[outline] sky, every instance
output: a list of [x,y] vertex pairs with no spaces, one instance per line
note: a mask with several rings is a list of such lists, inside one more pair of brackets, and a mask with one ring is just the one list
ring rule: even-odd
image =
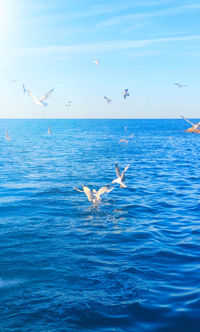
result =
[[[0,87],[1,91],[0,108],[0,118],[180,118],[181,114],[189,118],[200,118],[200,2],[196,0],[91,0],[0,0]],[[36,105],[28,94],[23,92],[23,84],[38,98],[53,88],[55,92],[49,97],[47,107]],[[123,90],[129,88],[129,97],[124,101]],[[110,98],[114,102],[107,104],[103,96]],[[65,108],[66,101],[72,101],[71,107]],[[180,83],[188,86],[180,88],[173,83]],[[98,59],[99,67],[93,62]]]

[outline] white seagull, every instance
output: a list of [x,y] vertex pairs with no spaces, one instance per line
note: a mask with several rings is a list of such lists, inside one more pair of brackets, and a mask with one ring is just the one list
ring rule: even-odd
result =
[[95,60],[94,63],[97,65],[95,66],[99,66],[100,61],[99,60]]
[[27,90],[28,95],[31,97],[32,97],[33,101],[37,104],[41,106],[48,106],[48,103],[45,102],[50,96],[54,90],[55,89],[51,89],[49,92],[44,95],[39,99],[33,95],[33,93],[29,90]]
[[185,87],[186,87],[188,86],[183,84],[177,83],[175,83],[173,84],[180,88]]
[[129,96],[128,89],[125,89],[123,94],[124,98],[125,100],[127,96],[128,97]]
[[101,196],[102,194],[111,192],[114,188],[115,187],[111,187],[111,189],[109,185],[108,185],[101,188],[97,191],[94,189],[91,191],[89,187],[87,187],[84,185],[82,185],[83,189],[84,190],[77,189],[79,188],[73,188],[76,190],[80,192],[84,192],[86,195],[89,201],[93,203],[93,204],[97,204],[101,199]]
[[112,101],[112,100],[108,98],[105,96],[104,95],[104,99],[105,99],[107,103],[111,103]]
[[70,107],[72,102],[70,101],[68,101],[65,105],[66,107]]
[[193,123],[187,119],[183,116],[181,115],[182,118],[187,122],[191,124],[194,128],[194,129],[198,129],[199,125],[200,127],[200,122],[199,122],[196,124]]
[[120,188],[126,188],[125,183],[124,185],[125,177],[125,173],[127,169],[128,169],[130,165],[127,165],[123,172],[121,173],[120,174],[120,170],[117,163],[116,162],[115,166],[117,178],[116,179],[112,181],[112,183],[116,183],[120,184]]
[[19,81],[18,80],[11,80],[10,83],[14,83]]

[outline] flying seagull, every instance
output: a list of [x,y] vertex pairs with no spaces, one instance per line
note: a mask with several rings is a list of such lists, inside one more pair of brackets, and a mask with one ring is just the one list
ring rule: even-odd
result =
[[28,95],[32,98],[35,103],[41,106],[48,106],[48,103],[45,102],[50,96],[54,90],[55,89],[51,89],[49,92],[44,95],[39,99],[33,95],[33,93],[29,90],[27,90]]
[[125,89],[123,94],[124,98],[125,100],[127,96],[128,97],[129,96],[128,89]]
[[113,101],[111,100],[105,96],[104,95],[104,99],[105,99],[107,103],[111,103]]
[[95,60],[94,63],[97,65],[95,66],[99,66],[100,61],[99,60]]
[[108,193],[114,189],[114,187],[111,187],[111,189],[109,185],[108,185],[101,188],[97,191],[94,189],[91,191],[89,187],[87,187],[84,185],[82,185],[83,189],[84,190],[77,189],[79,188],[73,188],[76,190],[80,192],[84,192],[86,195],[89,201],[93,203],[93,204],[97,204],[101,199],[101,195],[107,193]]
[[70,107],[72,102],[70,101],[68,101],[65,105],[66,107]]
[[120,174],[120,170],[117,163],[116,162],[115,166],[117,178],[116,179],[112,181],[112,183],[116,183],[120,184],[120,188],[126,188],[125,183],[124,185],[125,177],[125,173],[127,169],[128,169],[130,165],[127,165],[123,172],[121,173]]
[[193,123],[187,119],[183,116],[181,115],[182,118],[187,122],[191,124],[194,128],[194,129],[198,129],[199,125],[200,127],[200,122],[199,122],[196,124]]
[[185,87],[186,87],[188,86],[183,84],[177,83],[175,83],[173,84],[180,88]]
[[18,80],[11,80],[10,83],[14,83],[19,81]]

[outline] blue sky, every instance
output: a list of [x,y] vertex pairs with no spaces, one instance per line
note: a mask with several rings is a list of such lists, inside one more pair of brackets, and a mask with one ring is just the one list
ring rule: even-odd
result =
[[[178,118],[181,114],[193,118],[200,118],[200,8],[200,3],[196,0],[122,0],[77,0],[73,1],[61,0],[34,0],[0,0],[0,86],[1,90],[0,113],[0,118],[161,118]],[[23,83],[32,91],[35,96],[40,97],[51,89],[56,89],[48,101],[48,107],[41,107],[33,102],[29,95],[23,94],[22,87]],[[122,96],[124,88],[129,88],[130,95],[125,101]],[[104,95],[114,100],[110,105],[105,102]],[[184,88],[176,88],[175,82],[188,85]],[[66,109],[65,104],[68,100],[72,101],[71,107]],[[97,59],[101,60],[98,68],[93,62]],[[10,83],[13,79],[19,82]]]

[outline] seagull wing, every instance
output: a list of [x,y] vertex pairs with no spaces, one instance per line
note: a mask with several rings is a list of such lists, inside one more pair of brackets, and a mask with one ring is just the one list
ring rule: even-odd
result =
[[189,123],[193,126],[195,126],[195,124],[190,121],[183,116],[181,114],[181,116],[185,121]]
[[127,165],[123,171],[122,174],[124,174],[126,172],[130,165]]
[[39,100],[42,102],[46,101],[47,97],[48,99],[52,93],[53,93],[54,89],[51,89],[49,92],[42,96]]
[[117,162],[115,165],[116,175],[119,177],[121,177],[120,169],[119,168]]
[[79,192],[84,192],[84,191],[79,189],[75,187],[73,189]]
[[41,104],[40,100],[33,95],[33,93],[29,90],[27,90],[28,95],[31,97],[32,97],[33,101],[37,104],[41,105]]
[[112,187],[109,189],[110,186],[108,185],[106,186],[105,186],[101,188],[97,191],[96,196],[97,200],[99,200],[101,195],[105,193],[108,193],[114,189],[114,187]]
[[26,93],[27,89],[26,90],[24,83],[23,85],[23,92]]
[[83,185],[81,186],[83,186],[83,190],[85,193],[89,201],[92,201],[93,199],[94,198],[92,193],[90,189],[87,187]]

